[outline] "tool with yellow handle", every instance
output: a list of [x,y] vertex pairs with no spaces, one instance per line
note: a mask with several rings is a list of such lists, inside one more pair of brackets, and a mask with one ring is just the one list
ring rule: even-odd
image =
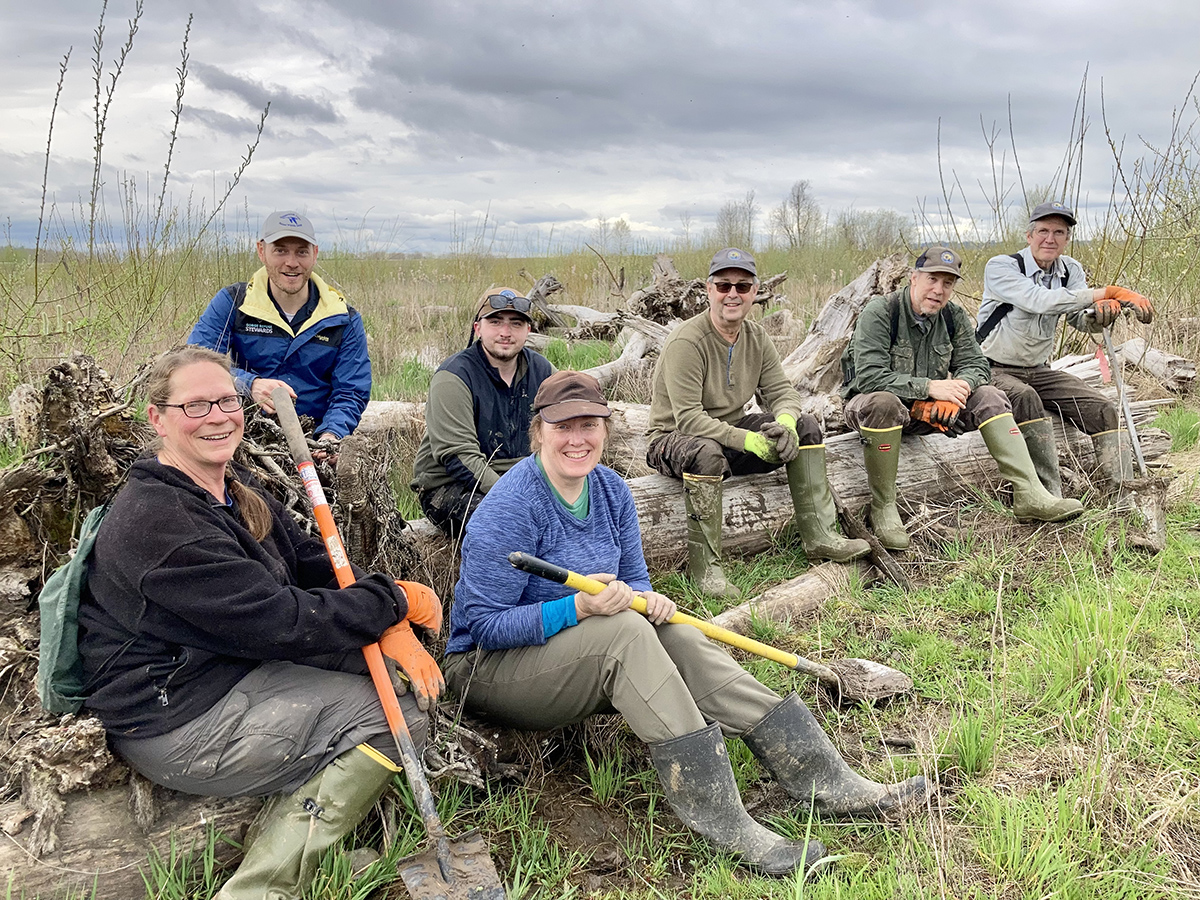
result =
[[[881,699],[910,691],[913,685],[910,676],[873,661],[858,659],[844,659],[825,666],[681,612],[676,612],[667,622],[674,624],[686,624],[697,628],[711,639],[779,663],[800,673],[814,677],[833,692],[848,700],[864,701]],[[515,568],[590,594],[598,594],[606,587],[604,583],[525,553],[516,551],[509,554],[509,562]],[[647,612],[644,598],[635,595],[630,607],[643,615]]]

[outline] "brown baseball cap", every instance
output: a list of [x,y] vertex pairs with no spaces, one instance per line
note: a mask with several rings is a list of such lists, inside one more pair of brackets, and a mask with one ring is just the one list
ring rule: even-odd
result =
[[934,245],[925,249],[914,263],[914,269],[925,272],[934,273],[946,273],[961,277],[961,257],[950,248],[943,245]]
[[576,371],[559,371],[543,381],[534,399],[533,409],[545,422],[556,423],[578,417],[591,416],[607,418],[611,413],[597,379],[585,373]]
[[1040,219],[1052,216],[1057,216],[1063,218],[1069,226],[1074,227],[1077,221],[1071,209],[1061,202],[1057,201],[1052,201],[1039,204],[1031,211],[1029,223],[1032,224]]

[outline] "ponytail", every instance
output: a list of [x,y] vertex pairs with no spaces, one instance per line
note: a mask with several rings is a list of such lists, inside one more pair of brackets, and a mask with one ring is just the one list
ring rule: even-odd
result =
[[227,478],[227,487],[237,505],[244,525],[255,539],[261,542],[272,530],[273,518],[269,507],[259,493],[238,480],[230,468]]

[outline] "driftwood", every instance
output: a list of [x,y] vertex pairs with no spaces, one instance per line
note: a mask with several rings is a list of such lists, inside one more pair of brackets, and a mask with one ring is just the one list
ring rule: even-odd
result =
[[1191,360],[1150,347],[1144,339],[1135,337],[1124,342],[1117,351],[1125,362],[1151,374],[1172,391],[1180,393],[1186,392],[1191,388],[1196,376],[1195,364]]
[[864,585],[872,583],[879,577],[878,571],[866,562],[859,562],[849,565],[827,562],[816,566],[803,574],[773,587],[754,597],[711,618],[714,624],[741,634],[747,634],[755,620],[788,623],[815,615],[827,600],[849,590],[853,571]]

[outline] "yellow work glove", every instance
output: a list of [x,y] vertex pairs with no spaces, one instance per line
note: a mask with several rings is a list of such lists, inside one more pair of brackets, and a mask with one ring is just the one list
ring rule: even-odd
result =
[[744,441],[744,450],[770,463],[777,463],[781,461],[776,449],[775,441],[771,440],[762,433],[754,431],[748,431]]
[[776,421],[785,428],[790,436],[789,447],[794,446],[794,452],[791,452],[790,457],[785,457],[785,445],[782,443],[777,443],[777,450],[783,462],[787,463],[796,458],[799,454],[799,439],[796,419],[790,414],[784,413],[777,416]]

